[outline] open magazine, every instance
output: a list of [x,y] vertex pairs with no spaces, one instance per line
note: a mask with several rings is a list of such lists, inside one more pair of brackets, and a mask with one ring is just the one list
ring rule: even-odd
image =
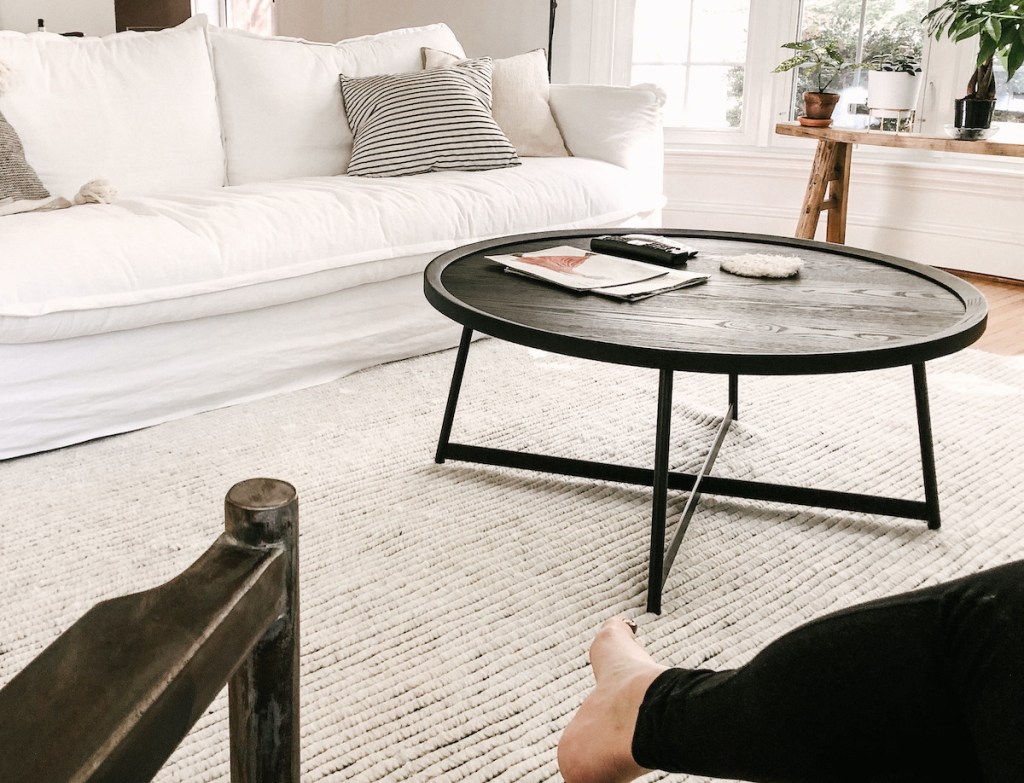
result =
[[705,282],[709,276],[705,274],[667,268],[620,257],[597,253],[571,246],[560,246],[526,253],[486,256],[501,265],[508,271],[546,281],[576,291],[593,293],[628,301],[635,301],[667,291]]

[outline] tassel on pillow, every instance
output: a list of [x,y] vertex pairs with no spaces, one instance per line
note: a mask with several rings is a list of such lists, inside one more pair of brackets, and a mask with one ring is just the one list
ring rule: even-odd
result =
[[109,204],[116,200],[118,193],[116,188],[110,181],[103,179],[97,179],[89,182],[82,186],[74,198],[75,205],[96,204]]

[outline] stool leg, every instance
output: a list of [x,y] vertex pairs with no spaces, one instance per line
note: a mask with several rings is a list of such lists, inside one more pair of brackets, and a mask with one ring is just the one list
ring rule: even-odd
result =
[[827,242],[845,244],[850,170],[852,156],[850,143],[838,142],[834,160],[831,169],[826,236]]
[[837,153],[837,143],[822,139],[818,143],[809,178],[796,233],[796,238],[814,239],[828,184],[831,178]]

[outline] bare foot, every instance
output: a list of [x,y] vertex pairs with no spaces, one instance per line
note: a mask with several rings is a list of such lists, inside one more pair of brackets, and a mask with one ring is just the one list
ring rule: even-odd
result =
[[590,659],[597,685],[585,700],[563,733],[558,745],[558,762],[560,771],[566,783],[626,783],[649,771],[639,766],[633,758],[631,748],[639,708],[650,684],[667,667],[657,664],[640,646],[630,625],[623,618],[614,618],[603,623],[590,648]]

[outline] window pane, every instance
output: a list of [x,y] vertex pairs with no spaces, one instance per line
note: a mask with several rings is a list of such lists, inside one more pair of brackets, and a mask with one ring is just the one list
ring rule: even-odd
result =
[[745,61],[749,12],[749,0],[695,0],[694,5],[691,61],[706,63],[741,63]]
[[666,92],[665,123],[667,127],[688,127],[704,129],[726,129],[740,126],[742,109],[743,78],[746,56],[750,0],[635,0],[632,83],[652,82],[658,85]]
[[1013,79],[1007,82],[1005,69],[997,59],[995,65],[995,70],[997,93],[995,110],[993,119],[998,122],[1024,123],[1024,67],[1015,73]]
[[663,110],[666,127],[687,127],[701,129],[724,129],[740,127],[742,103],[743,66],[731,66],[635,65],[633,71],[635,83],[655,83],[666,91],[667,99]]
[[228,14],[228,26],[263,35],[273,35],[273,0],[228,0],[227,6]]
[[[920,62],[924,37],[924,28],[920,21],[928,10],[928,0],[804,0],[799,38],[824,37],[838,40],[844,59],[850,62],[873,62],[899,53]],[[864,102],[866,98],[867,71],[859,70],[845,73],[828,86],[828,91],[840,93],[841,97],[834,116],[836,126],[866,125]],[[793,105],[793,117],[797,116],[803,105],[802,91],[817,89],[808,70],[804,69],[797,76]],[[863,122],[856,121],[859,115]]]
[[634,62],[647,63],[685,63],[689,56],[689,22],[691,15],[691,3],[687,0],[676,2],[669,0],[637,0],[635,6],[633,56]]

